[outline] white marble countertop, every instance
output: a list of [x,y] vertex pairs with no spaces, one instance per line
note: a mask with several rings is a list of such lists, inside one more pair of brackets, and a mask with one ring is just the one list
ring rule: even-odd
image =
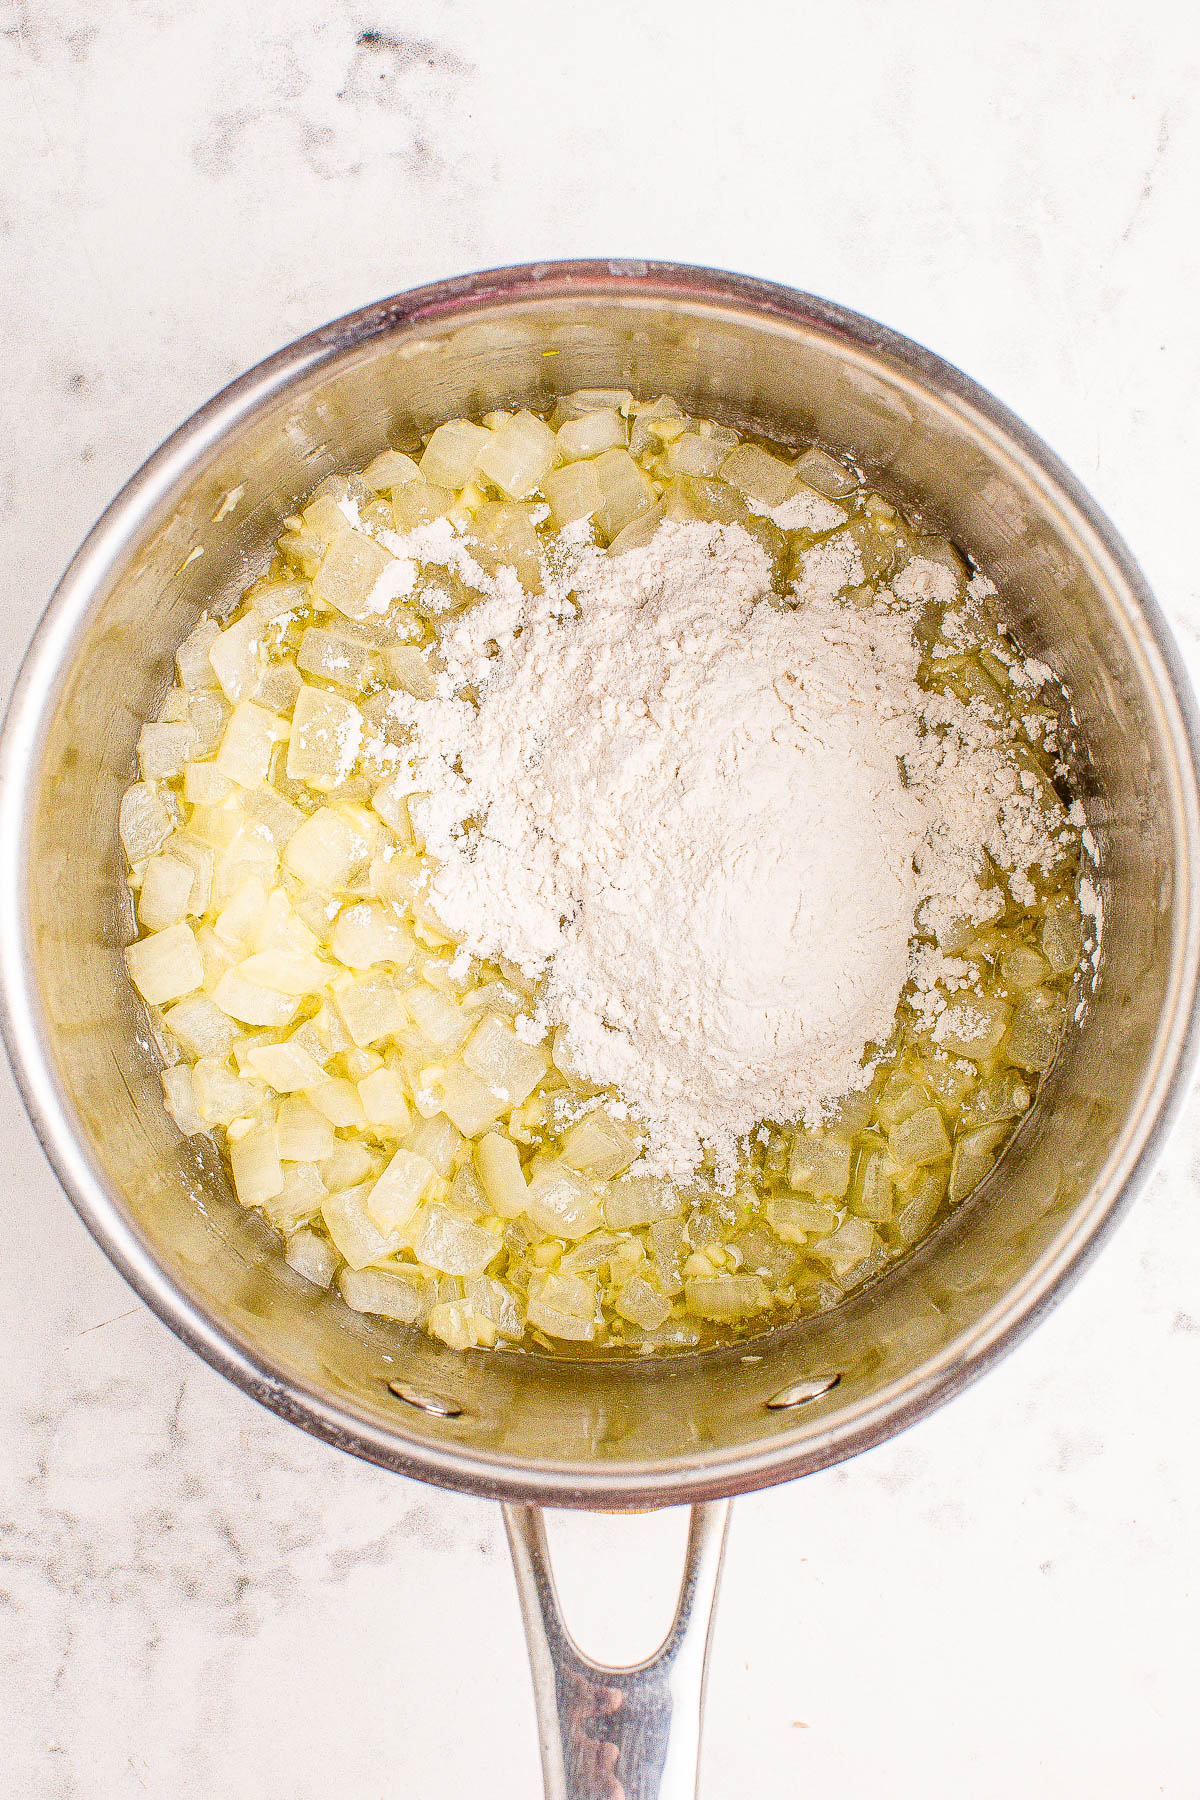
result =
[[[900,5],[643,7],[378,1],[13,0],[0,23],[0,327],[8,405],[0,447],[1,679],[6,685],[53,580],[100,506],[162,436],[220,383],[301,331],[368,298],[470,267],[549,256],[617,254],[709,262],[795,283],[861,308],[939,349],[1011,403],[1074,467],[1126,533],[1200,670],[1194,486],[1200,458],[1196,197],[1200,152],[1196,26],[1168,6]],[[539,1791],[530,1688],[497,1509],[358,1466],[259,1410],[178,1345],[111,1271],[53,1182],[5,1075],[0,1417],[0,1790],[18,1800],[459,1797],[525,1800]],[[932,1419],[852,1465],[737,1503],[712,1671],[703,1792],[707,1798],[859,1795],[1190,1800],[1198,1791],[1200,1248],[1195,1099],[1144,1198],[1083,1284],[999,1369]],[[581,1626],[602,1614],[616,1556],[642,1606],[669,1604],[658,1551],[677,1519],[611,1523],[573,1517],[559,1535]]]

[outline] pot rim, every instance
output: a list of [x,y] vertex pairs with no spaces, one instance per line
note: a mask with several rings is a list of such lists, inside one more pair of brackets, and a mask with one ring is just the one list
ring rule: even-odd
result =
[[[953,1396],[1020,1340],[1074,1281],[1147,1177],[1182,1103],[1199,1042],[1197,995],[1200,985],[1200,715],[1169,627],[1123,540],[1066,466],[1015,414],[955,367],[864,315],[791,287],[699,266],[635,260],[580,260],[536,263],[481,271],[413,289],[361,307],[301,337],[248,370],[193,413],[140,467],[106,508],[65,571],[46,608],[17,674],[0,742],[0,1025],[29,1118],[59,1181],[97,1243],[149,1307],[188,1346],[251,1397],[327,1442],[383,1467],[474,1494],[548,1504],[629,1508],[692,1502],[752,1490],[831,1465],[888,1438]],[[299,383],[353,351],[424,321],[433,326],[488,307],[567,297],[704,304],[817,330],[931,390],[1001,442],[1026,480],[1042,484],[1073,512],[1098,563],[1132,599],[1144,630],[1140,642],[1172,752],[1177,831],[1187,856],[1179,870],[1169,985],[1147,1074],[1101,1176],[1035,1265],[967,1331],[911,1373],[823,1423],[742,1449],[710,1452],[694,1459],[606,1465],[592,1477],[553,1459],[519,1463],[447,1440],[445,1447],[399,1436],[372,1424],[308,1383],[287,1379],[181,1290],[110,1193],[78,1130],[52,1062],[33,978],[25,878],[29,825],[27,771],[36,764],[47,700],[69,662],[74,639],[96,593],[130,554],[166,499],[224,439]]]

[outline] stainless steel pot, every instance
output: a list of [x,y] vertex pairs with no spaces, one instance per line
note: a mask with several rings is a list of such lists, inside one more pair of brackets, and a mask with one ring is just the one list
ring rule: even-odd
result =
[[[537,265],[469,276],[370,305],[280,352],[215,397],[147,462],[97,524],[60,583],[25,661],[8,714],[0,772],[0,937],[8,1046],[33,1123],[64,1186],[97,1241],[150,1306],[184,1341],[256,1399],[330,1443],[391,1469],[504,1501],[535,1673],[548,1795],[678,1799],[694,1791],[705,1644],[729,1495],[819,1469],[889,1436],[962,1388],[1031,1326],[1078,1271],[1142,1179],[1178,1102],[1192,1042],[1200,948],[1200,813],[1194,709],[1167,630],[1128,551],[1074,479],[1016,418],[950,366],[868,320],[793,290],[711,271],[657,264],[597,262]],[[591,385],[628,385],[781,439],[813,438],[854,454],[873,481],[961,543],[1002,585],[1026,644],[1068,681],[1088,755],[1083,773],[1104,871],[1105,957],[1098,996],[997,1171],[931,1241],[836,1311],[777,1332],[751,1347],[630,1364],[511,1354],[462,1355],[349,1311],[291,1274],[259,1220],[234,1204],[215,1156],[174,1131],[160,1104],[154,1051],[121,958],[132,932],[115,826],[139,727],[170,681],[173,650],[203,608],[229,603],[263,564],[280,516],[327,474],[364,463],[387,443],[411,444],[438,420]],[[681,1607],[662,1652],[634,1671],[601,1670],[576,1651],[557,1614],[538,1505],[636,1509],[687,1502],[695,1507]]]

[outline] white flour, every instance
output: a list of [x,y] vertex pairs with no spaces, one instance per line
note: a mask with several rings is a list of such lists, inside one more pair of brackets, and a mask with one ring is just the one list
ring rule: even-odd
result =
[[436,867],[430,898],[440,918],[474,955],[505,960],[544,982],[535,1024],[564,1031],[572,1067],[599,1086],[616,1085],[648,1130],[646,1169],[684,1177],[708,1144],[727,1173],[740,1137],[762,1118],[818,1122],[838,1097],[870,1080],[870,1052],[886,1045],[909,972],[952,987],[954,970],[939,953],[909,956],[915,916],[940,931],[963,916],[987,917],[999,895],[977,883],[983,845],[1010,871],[1052,855],[1056,820],[1024,788],[987,713],[920,688],[911,609],[939,588],[947,572],[924,562],[870,608],[851,607],[833,596],[862,572],[851,546],[829,539],[804,567],[796,610],[772,600],[766,555],[740,526],[663,525],[650,544],[616,559],[576,541],[534,600],[505,572],[494,582],[464,568],[462,540],[442,521],[393,546],[421,559],[451,562],[488,596],[443,630],[438,700],[394,703],[412,725],[411,811]]

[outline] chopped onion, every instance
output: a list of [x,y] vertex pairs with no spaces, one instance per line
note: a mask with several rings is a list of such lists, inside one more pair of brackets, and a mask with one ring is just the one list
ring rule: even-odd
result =
[[194,933],[186,922],[180,922],[129,945],[125,953],[131,979],[144,1000],[152,1004],[161,1005],[190,993],[201,985],[203,968]]
[[312,1285],[325,1289],[329,1288],[338,1265],[338,1255],[329,1242],[312,1231],[302,1229],[293,1232],[286,1238],[285,1259],[294,1270]]
[[[358,477],[328,477],[278,539],[276,559],[224,622],[202,617],[176,653],[177,681],[138,738],[139,779],[124,795],[118,821],[142,934],[126,955],[164,1060],[164,1105],[185,1135],[220,1130],[237,1194],[285,1236],[290,1264],[319,1287],[336,1280],[348,1306],[423,1327],[456,1351],[539,1336],[649,1350],[745,1335],[783,1306],[826,1307],[923,1236],[989,1172],[1055,1054],[1084,937],[1067,839],[1059,867],[1037,871],[1037,894],[988,923],[940,922],[939,948],[968,961],[971,991],[954,992],[932,1031],[904,1011],[879,1075],[813,1131],[776,1121],[757,1134],[741,1186],[728,1195],[635,1172],[641,1134],[616,1102],[584,1081],[563,1025],[550,1045],[525,1042],[541,989],[518,971],[480,966],[446,933],[432,899],[408,747],[413,707],[448,700],[438,646],[483,582],[507,597],[539,593],[556,548],[549,534],[572,524],[619,555],[649,543],[663,520],[738,524],[764,548],[781,600],[819,534],[831,529],[882,580],[915,554],[966,578],[957,548],[921,532],[826,451],[774,452],[711,420],[691,420],[670,396],[638,402],[628,390],[586,389],[561,398],[548,421],[512,408],[438,427],[417,460],[388,448]],[[986,646],[948,644],[930,676],[937,684],[1017,717],[1007,665]],[[408,554],[394,536],[444,518],[464,559],[455,569]],[[1023,785],[1042,806],[1057,805],[1040,755],[1029,754]]]

